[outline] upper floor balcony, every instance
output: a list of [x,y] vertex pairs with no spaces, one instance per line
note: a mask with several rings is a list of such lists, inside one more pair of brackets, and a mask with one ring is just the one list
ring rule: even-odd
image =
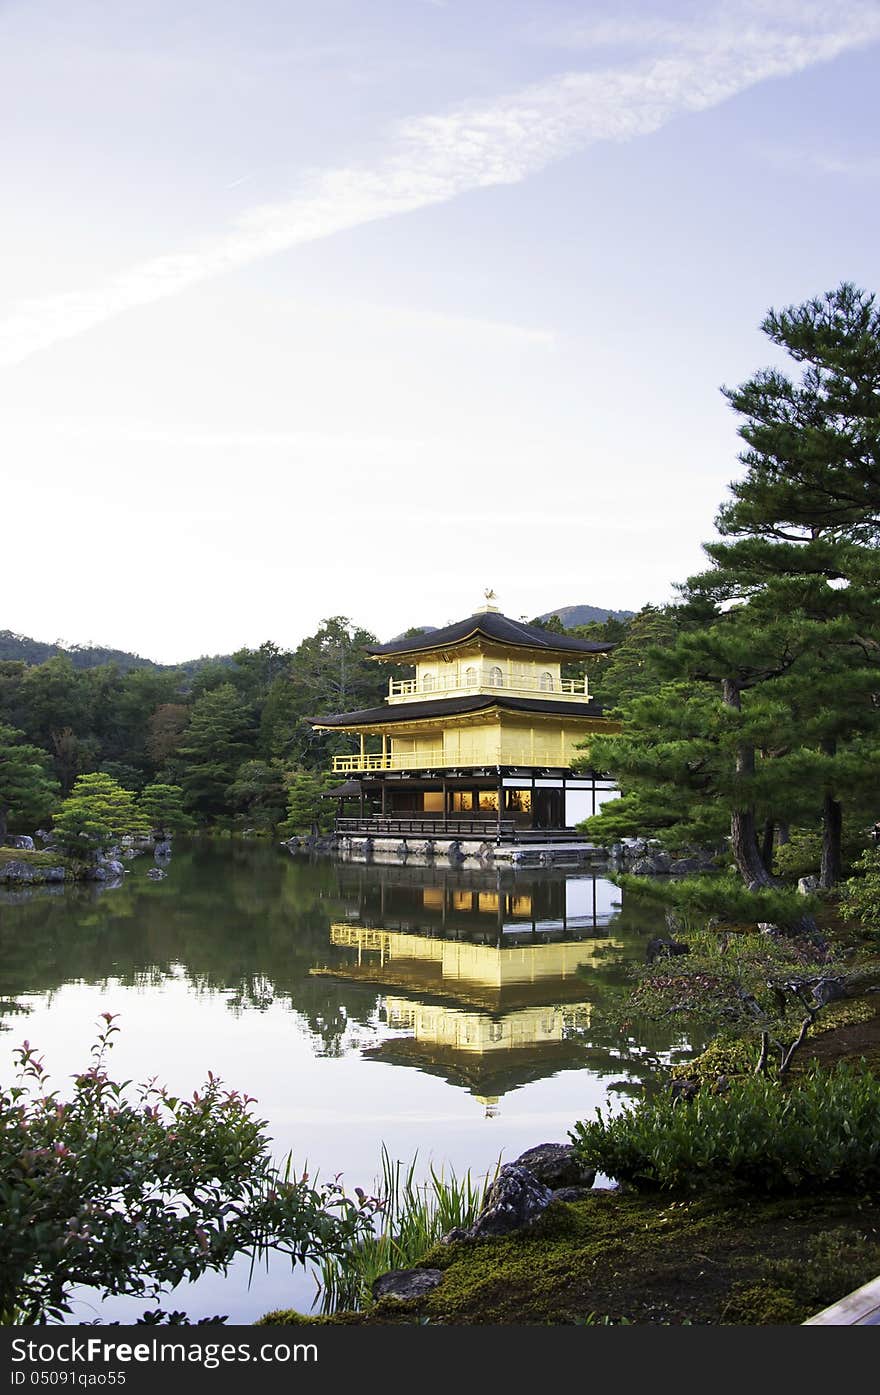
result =
[[425,674],[420,678],[389,681],[388,700],[390,704],[434,697],[488,693],[501,689],[510,694],[527,697],[543,696],[562,697],[567,701],[588,703],[591,699],[587,678],[561,679],[549,672],[538,674],[508,674],[499,666],[480,667],[470,666],[463,670],[439,675]]

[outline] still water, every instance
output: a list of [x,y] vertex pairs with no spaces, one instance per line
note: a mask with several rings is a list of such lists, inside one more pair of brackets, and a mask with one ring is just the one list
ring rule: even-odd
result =
[[[25,1037],[38,1047],[61,1094],[71,1074],[86,1064],[100,1012],[120,1014],[109,1070],[118,1080],[156,1077],[176,1094],[192,1093],[211,1071],[255,1098],[279,1159],[292,1151],[295,1168],[328,1179],[341,1172],[346,1189],[374,1187],[383,1142],[393,1157],[480,1176],[538,1142],[565,1140],[572,1123],[603,1105],[613,1110],[644,1081],[657,1061],[685,1059],[694,1046],[679,1027],[634,1022],[623,1033],[608,1022],[608,1008],[626,987],[628,966],[644,960],[646,941],[663,923],[608,881],[580,872],[374,866],[292,856],[282,848],[255,842],[206,841],[177,844],[164,881],[149,880],[150,856],[133,858],[123,884],[0,892],[0,1069],[9,1081],[14,1049]],[[313,1277],[279,1260],[248,1278],[248,1266],[175,1289],[161,1304],[197,1317],[220,1313],[241,1324],[282,1305],[309,1311],[316,1293]],[[73,1320],[134,1321],[149,1304],[144,1299],[101,1300],[81,1290]]]

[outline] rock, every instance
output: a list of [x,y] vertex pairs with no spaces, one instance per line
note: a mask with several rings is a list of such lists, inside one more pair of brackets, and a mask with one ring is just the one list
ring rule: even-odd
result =
[[705,870],[704,865],[701,859],[696,857],[689,857],[675,860],[671,862],[669,869],[670,874],[675,875],[690,875],[698,873]]
[[448,846],[447,855],[448,859],[452,862],[462,862],[466,859],[463,851],[459,840],[452,840]]
[[170,858],[172,853],[172,846],[170,840],[159,840],[154,847],[154,858],[158,860]]
[[53,839],[53,834],[43,829],[37,829],[35,832],[34,837],[44,844],[44,845],[50,843]]
[[130,847],[134,844],[134,839],[132,835],[126,835],[121,837],[120,842],[122,847]]
[[46,883],[59,883],[65,881],[66,877],[66,869],[62,866],[52,866],[44,869]]
[[157,867],[151,867],[146,874],[147,878],[154,880],[159,880],[167,878],[167,872]]
[[845,982],[841,977],[820,980],[811,985],[813,999],[817,1005],[824,1006],[831,1002],[848,996],[846,989]]
[[686,943],[660,937],[653,937],[646,947],[646,963],[651,964],[660,959],[690,954],[690,946]]
[[459,1241],[470,1239],[468,1230],[461,1227],[454,1227],[441,1237],[440,1244],[450,1244]]
[[572,1185],[554,1189],[552,1193],[552,1200],[567,1203],[581,1201],[593,1197],[594,1193],[590,1186],[578,1186]]
[[797,889],[798,893],[804,896],[812,894],[818,890],[819,885],[818,878],[812,874],[799,878],[797,885]]
[[780,927],[773,923],[769,922],[758,922],[757,925],[759,932],[770,937],[779,938],[782,934]]
[[390,1298],[405,1301],[421,1297],[439,1285],[444,1277],[442,1269],[416,1268],[405,1270],[393,1270],[381,1275],[372,1282],[371,1291],[375,1299]]
[[516,1164],[508,1164],[502,1167],[487,1192],[484,1206],[469,1233],[471,1239],[506,1234],[529,1225],[547,1208],[553,1193],[527,1169]]
[[126,870],[122,862],[112,858],[103,858],[98,865],[105,870],[106,876],[100,880],[116,877],[120,877],[124,874]]
[[669,873],[671,864],[667,855],[658,853],[650,856],[640,857],[633,864],[630,872],[634,875],[660,875]]
[[628,856],[635,859],[643,856],[648,853],[648,842],[644,839],[623,839],[622,844],[625,849]]
[[30,863],[14,860],[0,864],[0,875],[4,881],[20,883],[30,883],[34,881],[34,869]]
[[9,840],[9,845],[16,849],[22,850],[35,851],[35,846],[33,838],[27,835],[16,835]]
[[669,1087],[669,1093],[674,1101],[686,1101],[695,1098],[699,1091],[700,1087],[699,1081],[692,1079],[677,1079],[672,1081]]
[[513,1166],[525,1168],[541,1183],[552,1190],[569,1187],[590,1188],[595,1178],[595,1170],[589,1168],[579,1159],[572,1144],[543,1143],[527,1150],[514,1160]]

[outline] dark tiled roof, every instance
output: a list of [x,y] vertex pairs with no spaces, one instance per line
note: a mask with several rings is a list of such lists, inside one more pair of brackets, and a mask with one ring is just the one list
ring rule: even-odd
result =
[[586,703],[520,698],[499,693],[401,703],[322,717],[306,718],[312,725],[324,727],[345,727],[398,722],[472,713],[495,707],[507,710],[556,716],[597,718],[603,715],[603,709],[593,701]]
[[398,639],[385,644],[368,647],[367,652],[374,656],[390,656],[428,652],[457,644],[476,634],[508,645],[554,652],[591,653],[604,653],[616,648],[613,644],[587,641],[566,635],[560,635],[546,629],[510,619],[499,612],[489,611],[478,613],[452,625],[407,638]]

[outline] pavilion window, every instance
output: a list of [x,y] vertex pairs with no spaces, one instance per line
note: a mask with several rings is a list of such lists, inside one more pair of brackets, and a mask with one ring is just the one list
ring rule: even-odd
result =
[[551,672],[545,671],[540,674],[540,689],[543,691],[552,691],[554,686],[553,676]]
[[424,691],[432,691],[435,687],[435,676],[431,673],[427,673],[423,675],[422,685]]
[[500,666],[492,666],[489,671],[489,685],[497,687],[503,686],[503,673]]
[[464,680],[466,686],[476,686],[478,681],[478,676],[476,667],[471,665],[465,669]]

